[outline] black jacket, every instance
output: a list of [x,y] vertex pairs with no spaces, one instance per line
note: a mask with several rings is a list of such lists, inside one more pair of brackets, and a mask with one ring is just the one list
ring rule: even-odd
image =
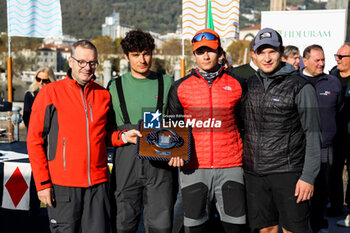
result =
[[245,117],[244,166],[245,170],[260,174],[267,174],[273,172],[302,171],[304,161],[305,149],[305,136],[301,126],[297,108],[294,99],[306,82],[298,76],[285,76],[276,77],[269,87],[266,92],[258,77],[254,76],[248,80],[248,92],[245,104]]
[[[336,77],[332,75],[328,75],[323,73],[317,77],[317,81],[315,85],[316,92],[318,100],[319,110],[321,122],[322,136],[322,147],[324,148],[332,146],[334,143],[335,136],[337,131],[337,116],[339,112],[341,112],[344,104],[343,101],[343,92],[342,87],[340,82]],[[310,79],[303,74],[304,69],[302,69],[299,74],[307,80]]]
[[297,172],[301,172],[300,179],[313,185],[314,180],[318,173],[320,165],[320,145],[321,139],[317,101],[314,88],[310,85],[308,81],[297,75],[294,68],[288,65],[282,64],[282,68],[271,75],[266,75],[260,70],[247,81],[248,88],[247,97],[244,101],[243,113],[245,129],[244,150],[243,162],[245,171],[251,173],[258,175],[265,175],[274,173]]

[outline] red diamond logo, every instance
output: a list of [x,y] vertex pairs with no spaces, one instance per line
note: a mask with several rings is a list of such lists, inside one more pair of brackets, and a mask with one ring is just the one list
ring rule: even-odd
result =
[[28,186],[24,178],[18,167],[17,167],[10,178],[5,185],[13,202],[15,207],[17,207],[17,206],[21,200],[28,188]]

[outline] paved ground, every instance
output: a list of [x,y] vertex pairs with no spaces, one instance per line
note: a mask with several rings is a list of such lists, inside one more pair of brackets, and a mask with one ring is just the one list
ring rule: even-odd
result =
[[329,220],[329,233],[348,233],[350,232],[350,228],[338,227],[336,224],[337,221],[345,218],[347,216],[346,215],[339,217],[335,218],[331,218],[327,219]]

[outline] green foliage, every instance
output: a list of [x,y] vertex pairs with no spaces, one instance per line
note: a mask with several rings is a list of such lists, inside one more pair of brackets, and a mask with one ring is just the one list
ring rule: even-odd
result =
[[117,74],[120,73],[120,58],[113,58],[115,59],[111,59],[112,65],[112,73],[114,70]]
[[[89,39],[94,38],[100,35],[102,31],[102,25],[105,21],[105,17],[115,12],[119,12],[121,24],[133,25],[137,28],[154,31],[160,33],[174,32],[176,30],[177,22],[182,10],[182,0],[169,0],[165,1],[161,0],[91,0],[88,1],[84,0],[60,0],[62,12],[63,24],[63,33],[83,39]],[[0,31],[7,31],[6,0],[0,0],[0,6],[2,10],[0,12]]]
[[92,40],[92,41],[96,47],[100,55],[101,54],[108,54],[115,53],[116,49],[115,45],[112,40],[109,36],[100,36]]
[[181,55],[182,53],[182,47],[181,40],[173,39],[163,44],[162,49],[163,54],[170,55]]
[[121,46],[121,42],[122,38],[116,38],[113,42],[114,46],[116,49],[116,53],[123,54],[123,51]]
[[[242,64],[246,62],[244,60],[243,62],[245,51],[247,51],[247,56],[249,56],[249,48],[248,50],[249,44],[251,42],[247,41],[240,40],[240,41],[233,42],[228,48],[227,51],[228,52],[231,54],[232,60],[232,64]],[[250,59],[251,58],[246,59],[249,61]]]
[[43,40],[39,38],[35,38],[17,37],[12,37],[11,40],[11,50],[14,51],[19,51],[23,49],[29,49],[34,51],[35,50],[39,48],[40,44],[42,41]]
[[63,67],[63,71],[66,72],[67,72],[68,68],[69,70],[69,65],[68,60],[65,60]]
[[[178,24],[181,24],[182,0],[91,0],[60,0],[62,12],[63,24],[63,33],[77,37],[79,39],[90,39],[98,37],[102,31],[102,25],[105,21],[105,17],[115,12],[119,12],[121,24],[128,25],[132,25],[138,28],[163,34],[175,31]],[[270,4],[270,0],[244,0],[240,2],[240,13],[249,13],[253,9],[258,11],[269,10]],[[311,0],[287,0],[287,5],[296,5],[305,4],[308,9],[324,9],[325,4],[316,3]],[[7,32],[6,0],[0,0],[0,6],[2,10],[0,12],[0,32]],[[252,23],[240,16],[240,27],[242,28]],[[259,20],[252,22],[258,24]]]

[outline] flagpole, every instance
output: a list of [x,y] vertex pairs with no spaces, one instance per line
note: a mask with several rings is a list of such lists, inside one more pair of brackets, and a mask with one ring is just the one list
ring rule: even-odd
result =
[[205,18],[205,28],[209,28],[207,27],[208,23],[208,1],[210,0],[206,0],[205,11],[205,15],[206,13]]
[[7,72],[8,90],[8,102],[13,102],[12,89],[12,66],[11,49],[11,38],[8,34],[8,49],[7,66]]
[[[182,56],[180,60],[180,75],[181,77],[179,78],[185,77],[185,41],[183,35],[182,38]],[[184,4],[184,0],[182,2],[182,4]],[[182,16],[182,20],[183,22],[183,18]],[[182,29],[183,31],[183,28]]]
[[181,77],[184,77],[185,75],[185,41],[183,37],[182,40],[182,57],[180,62],[182,63],[180,63],[181,67]]
[[9,25],[9,1],[7,1],[7,6],[8,24],[8,49],[7,66],[7,73],[8,91],[8,102],[13,102],[12,87],[12,67],[11,50],[11,39]]

